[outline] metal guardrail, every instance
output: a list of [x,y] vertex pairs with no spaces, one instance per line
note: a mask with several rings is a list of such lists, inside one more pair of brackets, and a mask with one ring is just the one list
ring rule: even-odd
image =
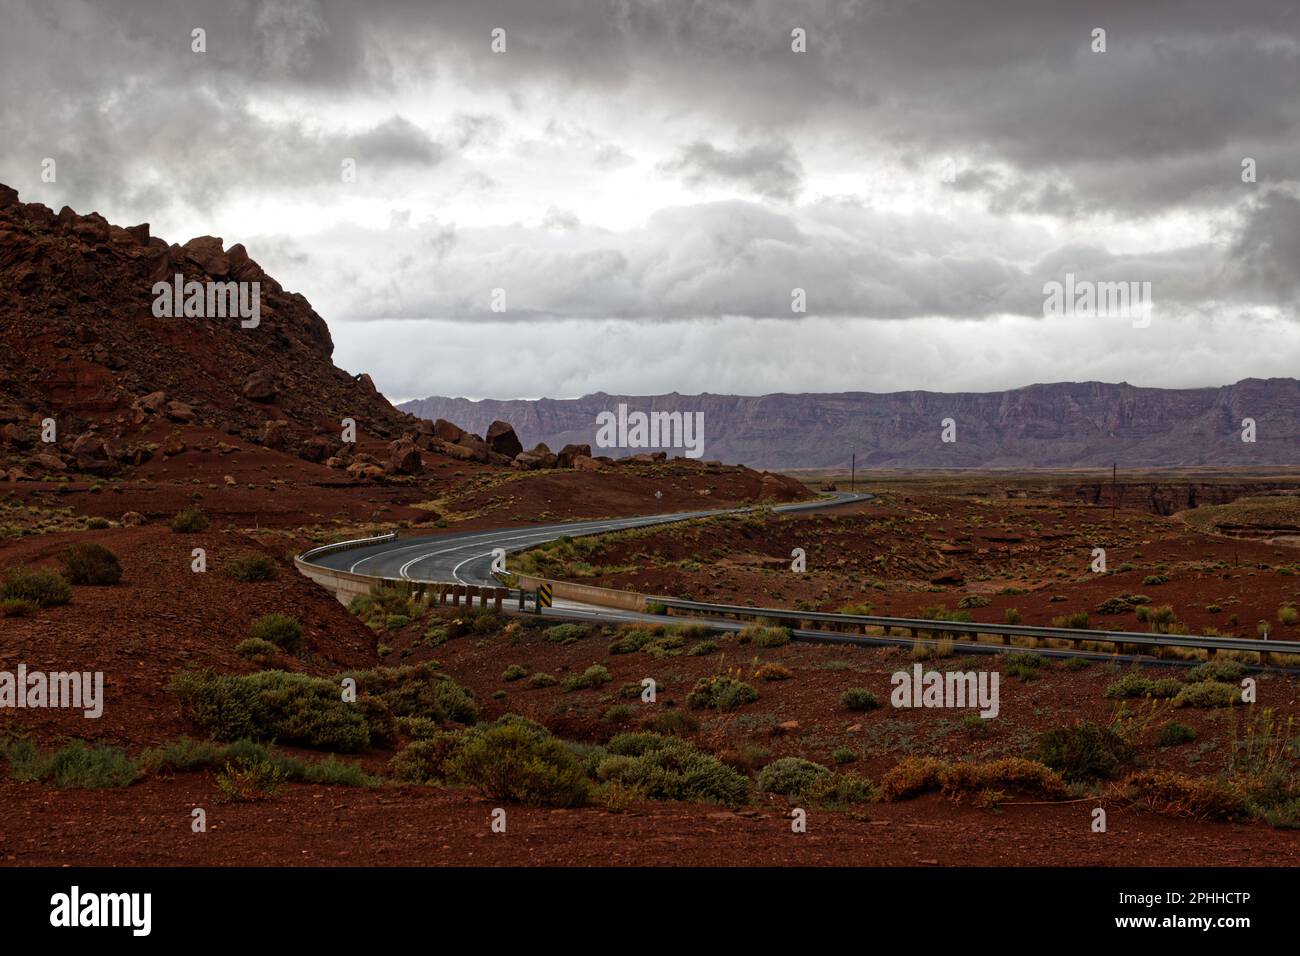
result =
[[296,560],[308,561],[312,558],[327,554],[396,540],[398,536],[395,531],[369,538],[355,539],[323,545],[309,550],[298,556]]
[[1157,647],[1177,647],[1203,649],[1212,653],[1221,650],[1249,651],[1264,654],[1300,654],[1300,642],[1161,634],[1157,633],[1110,631],[972,622],[960,622],[740,606],[661,598],[654,602],[670,610],[765,618],[784,621],[847,625],[864,629],[869,626],[934,633],[999,636],[1009,645],[1011,637],[1043,638],[1070,641],[1076,646],[1086,641]]

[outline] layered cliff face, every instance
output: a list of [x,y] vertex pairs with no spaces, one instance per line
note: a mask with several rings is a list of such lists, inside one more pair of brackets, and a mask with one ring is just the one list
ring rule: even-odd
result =
[[[151,236],[148,224],[120,228],[94,213],[79,215],[65,206],[58,214],[38,203],[22,203],[14,190],[0,185],[0,457],[33,473],[83,465],[85,470],[103,470],[138,459],[151,423],[212,429],[321,460],[339,443],[343,418],[355,420],[358,433],[376,438],[395,437],[416,424],[389,404],[366,375],[353,376],[332,364],[333,343],[325,323],[302,295],[286,291],[236,244],[227,249],[218,237],[199,237],[179,246]],[[160,309],[160,282],[174,289],[179,280],[182,297]],[[55,421],[57,441],[42,440],[42,422]],[[203,292],[190,309],[184,308],[195,289]]]
[[[703,412],[704,457],[768,468],[847,466],[854,452],[860,467],[1031,467],[1108,466],[1115,461],[1126,467],[1272,465],[1300,463],[1300,382],[1294,379],[1245,380],[1225,387],[1171,390],[1092,382],[1044,384],[1002,392],[970,393],[901,392],[897,393],[774,394],[754,397],[717,395],[616,396],[599,393],[572,400],[480,401],[435,397],[401,404],[400,408],[424,418],[450,418],[476,431],[499,417],[513,422],[524,442],[594,442],[598,415],[626,404],[630,410]],[[1242,441],[1244,419],[1254,420],[1256,442]],[[956,441],[943,442],[945,419],[951,419]],[[603,453],[616,456],[635,450],[607,449]]]

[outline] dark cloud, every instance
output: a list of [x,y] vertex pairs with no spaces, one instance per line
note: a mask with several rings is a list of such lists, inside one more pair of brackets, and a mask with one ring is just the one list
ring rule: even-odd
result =
[[678,157],[660,165],[663,172],[678,176],[693,185],[719,183],[734,186],[763,197],[785,201],[793,200],[799,191],[803,174],[801,162],[789,143],[781,141],[728,150],[719,148],[710,143],[696,141],[681,149]]

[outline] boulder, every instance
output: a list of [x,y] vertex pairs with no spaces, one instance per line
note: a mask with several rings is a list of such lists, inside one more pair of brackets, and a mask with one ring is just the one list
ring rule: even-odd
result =
[[523,448],[513,428],[509,423],[499,420],[493,422],[488,428],[486,440],[492,451],[513,458],[522,452]]
[[390,444],[389,449],[389,457],[384,470],[390,474],[410,475],[419,473],[422,469],[423,465],[420,449],[411,441],[407,439],[401,439]]
[[252,401],[267,403],[274,401],[278,393],[275,377],[268,370],[259,370],[247,378],[243,384],[242,391],[244,397]]
[[602,462],[585,455],[575,455],[572,460],[572,467],[577,470],[588,471],[596,471],[603,467]]
[[120,519],[120,524],[124,527],[137,527],[146,523],[143,515],[138,512],[131,511],[123,514]]
[[589,444],[577,444],[571,443],[565,445],[557,455],[557,466],[561,468],[570,468],[574,467],[574,459],[579,456],[591,457],[591,448]]
[[175,421],[182,423],[193,423],[197,415],[191,405],[177,401],[171,401],[166,404],[164,411],[167,417]]
[[441,419],[437,419],[433,424],[433,434],[438,438],[449,443],[458,443],[466,432],[451,422]]
[[160,390],[148,394],[137,399],[134,404],[134,407],[138,407],[148,413],[155,414],[162,412],[168,401],[166,392]]
[[314,463],[320,463],[329,457],[334,445],[331,439],[320,436],[314,436],[304,441],[300,452],[301,458]]
[[291,431],[289,422],[284,420],[271,420],[264,423],[261,433],[261,442],[264,447],[271,449],[284,449],[288,445],[291,438]]
[[349,465],[347,469],[348,474],[355,480],[360,481],[380,478],[384,476],[384,469],[376,465],[370,464],[361,461],[357,461]]
[[42,453],[35,456],[34,461],[38,466],[46,471],[52,471],[61,472],[66,470],[66,466],[62,459],[56,455],[48,453]]

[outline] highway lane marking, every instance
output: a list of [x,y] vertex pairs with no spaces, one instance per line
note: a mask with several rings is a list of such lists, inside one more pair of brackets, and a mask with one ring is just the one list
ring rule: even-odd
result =
[[[732,508],[678,513],[623,519],[571,522],[548,526],[547,531],[536,533],[550,540],[573,531],[598,532],[612,530],[620,530],[725,514],[740,513],[755,509],[749,508]],[[409,568],[424,559],[474,546],[468,543],[518,529],[500,529],[487,532],[455,537],[455,546],[425,554],[402,566],[398,575],[407,579]],[[388,548],[358,560],[349,567],[349,572],[356,573],[359,567],[372,560],[428,547],[430,543],[422,543],[399,548]],[[797,502],[773,507],[774,511],[786,511],[817,506],[820,502]],[[863,493],[841,496],[840,501],[853,501],[863,499]],[[531,533],[519,538],[508,538],[503,540],[516,540],[536,536]],[[466,560],[482,557],[484,553],[479,553]],[[457,569],[466,562],[462,560]]]

